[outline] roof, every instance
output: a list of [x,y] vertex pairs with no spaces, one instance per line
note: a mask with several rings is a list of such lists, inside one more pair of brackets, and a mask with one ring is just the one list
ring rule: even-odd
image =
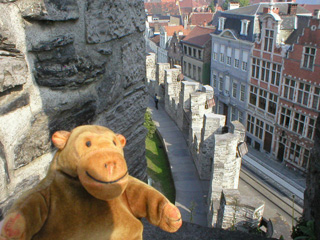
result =
[[190,30],[184,29],[185,28],[181,25],[177,26],[164,26],[165,31],[167,32],[167,36],[173,36],[174,32],[178,32],[176,33],[182,32],[184,36],[185,35],[187,34],[191,31]]
[[299,5],[312,13],[314,13],[314,10],[319,9],[320,9],[320,4],[316,5],[306,4],[301,4]]
[[159,46],[160,40],[160,35],[155,35],[154,37],[150,38],[151,41],[155,43],[155,44]]
[[[246,15],[252,16],[255,15],[259,15],[263,14],[263,12],[264,8],[268,8],[270,7],[270,3],[257,3],[259,4],[255,4],[244,7],[239,8],[231,10],[230,10],[223,12],[229,14]],[[288,5],[293,3],[273,3],[273,5],[275,8],[279,8],[279,15],[287,15],[288,11]],[[297,14],[310,14],[310,11],[309,11],[302,7],[298,5],[297,8]]]
[[161,14],[164,15],[180,15],[179,12],[179,8],[176,4],[175,2],[160,2],[156,3],[144,3],[145,8],[147,12],[147,15]]
[[193,45],[201,46],[201,47],[205,45],[210,39],[211,41],[211,37],[210,33],[213,33],[214,29],[205,27],[196,26],[182,41]]
[[190,19],[190,24],[193,25],[204,25],[205,22],[207,24],[212,21],[213,17],[213,13],[192,13]]

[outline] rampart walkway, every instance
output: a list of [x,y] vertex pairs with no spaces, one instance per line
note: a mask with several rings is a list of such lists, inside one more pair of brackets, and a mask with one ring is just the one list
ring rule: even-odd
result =
[[[159,110],[156,109],[152,98],[149,98],[149,102],[148,106],[152,114],[152,117],[163,140],[164,145],[166,149],[176,190],[176,206],[181,210],[183,221],[192,222],[203,226],[207,226],[206,207],[205,201],[209,186],[209,181],[202,181],[200,180],[185,140],[181,132],[174,122],[167,114],[161,104],[159,104]],[[191,209],[193,209],[191,217]]]

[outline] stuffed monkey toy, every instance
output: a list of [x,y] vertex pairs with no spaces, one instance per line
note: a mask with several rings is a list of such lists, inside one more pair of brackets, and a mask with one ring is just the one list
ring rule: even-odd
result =
[[142,239],[143,226],[140,219],[144,217],[152,224],[158,226],[165,231],[174,232],[178,230],[182,224],[181,215],[177,207],[172,204],[161,193],[139,180],[129,175],[123,151],[126,141],[125,136],[117,135],[106,127],[86,125],[75,128],[72,132],[60,131],[53,134],[52,139],[53,143],[58,149],[51,164],[47,175],[36,187],[22,195],[14,204],[5,217],[0,236],[0,240],[74,240],[91,240],[119,239],[123,240]]

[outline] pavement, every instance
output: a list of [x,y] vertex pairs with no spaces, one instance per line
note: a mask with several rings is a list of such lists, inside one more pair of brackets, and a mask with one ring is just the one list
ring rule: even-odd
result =
[[183,221],[196,223],[203,226],[207,226],[206,207],[206,200],[208,188],[200,179],[187,145],[185,138],[175,123],[166,113],[162,104],[159,104],[159,110],[155,109],[155,105],[153,99],[150,97],[148,107],[152,115],[152,118],[162,139],[168,158],[176,191],[176,201],[175,203],[181,212]]
[[[168,157],[171,168],[176,191],[176,204],[180,210],[184,221],[196,223],[204,226],[207,224],[206,215],[207,210],[206,203],[206,199],[209,187],[209,181],[201,181],[189,151],[185,138],[173,120],[168,115],[165,111],[162,103],[159,103],[159,110],[155,109],[153,98],[149,98],[148,106],[151,112],[152,117],[162,138]],[[287,168],[284,164],[279,162],[271,156],[248,147],[249,151],[247,155],[243,158],[243,163],[252,167],[269,178],[273,180],[284,189],[286,190],[288,196],[294,195],[303,201],[303,193],[306,186],[305,177],[297,172]],[[191,211],[192,207],[195,210]]]

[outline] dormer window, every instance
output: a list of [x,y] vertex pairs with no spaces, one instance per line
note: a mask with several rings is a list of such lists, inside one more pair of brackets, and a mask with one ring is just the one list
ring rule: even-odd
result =
[[219,24],[218,29],[219,31],[223,31],[224,30],[225,20],[227,18],[221,17],[219,19]]
[[248,29],[249,23],[250,21],[246,19],[242,20],[241,21],[241,30],[240,35],[242,35],[247,36],[248,34]]

